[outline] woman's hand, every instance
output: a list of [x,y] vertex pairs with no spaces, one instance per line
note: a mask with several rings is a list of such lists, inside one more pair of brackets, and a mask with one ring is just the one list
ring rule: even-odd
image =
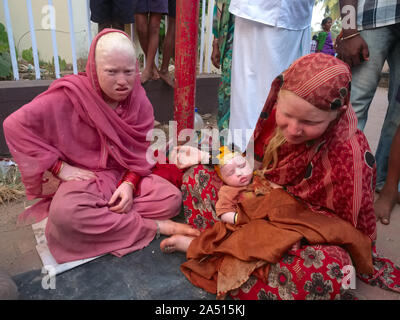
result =
[[[114,212],[119,213],[127,213],[132,208],[133,200],[133,189],[131,185],[125,182],[123,182],[116,190],[113,194],[108,203],[109,207],[110,206],[114,204],[115,205],[109,208],[109,209]],[[120,199],[120,201],[117,200]]]
[[209,153],[200,150],[194,147],[183,145],[185,146],[179,146],[174,148],[171,153],[170,158],[170,163],[174,163],[180,169],[184,169],[197,164],[202,163],[209,164]]
[[97,177],[96,176],[92,171],[91,173],[91,171],[72,166],[64,162],[63,162],[62,166],[57,177],[63,181],[74,181],[72,180],[81,181],[89,180]]
[[213,46],[213,48],[211,56],[211,60],[214,66],[218,69],[220,68],[220,63],[221,55],[218,43],[218,39],[214,39]]

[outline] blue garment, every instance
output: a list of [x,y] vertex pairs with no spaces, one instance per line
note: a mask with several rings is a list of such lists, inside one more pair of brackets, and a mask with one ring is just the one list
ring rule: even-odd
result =
[[376,152],[377,172],[377,189],[381,188],[386,180],[391,143],[397,128],[400,123],[400,104],[396,99],[397,90],[400,85],[400,34],[396,25],[383,27],[374,29],[362,30],[360,34],[367,43],[369,48],[369,61],[364,62],[360,65],[352,68],[352,79],[351,102],[358,119],[358,127],[363,130],[367,120],[369,107],[379,83],[381,72],[386,59],[389,65],[390,71],[388,98],[389,103],[385,119],[382,128],[380,138]]
[[168,12],[168,0],[138,0],[136,4],[135,13],[151,13],[149,12],[167,14]]
[[134,23],[134,17],[136,2],[138,0],[90,0],[91,21],[98,23],[120,23],[127,24]]

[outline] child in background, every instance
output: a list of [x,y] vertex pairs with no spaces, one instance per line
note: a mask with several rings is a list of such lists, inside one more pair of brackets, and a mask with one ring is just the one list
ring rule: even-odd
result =
[[317,35],[315,35],[312,37],[311,46],[310,53],[315,53],[316,51],[316,50],[318,43],[317,39],[318,39]]

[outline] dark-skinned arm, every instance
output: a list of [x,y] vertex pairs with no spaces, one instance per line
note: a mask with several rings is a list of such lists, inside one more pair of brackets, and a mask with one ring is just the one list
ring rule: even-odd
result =
[[[368,45],[362,37],[358,32],[357,27],[357,10],[358,0],[340,0],[340,9],[342,20],[342,27],[343,35],[341,39],[337,39],[337,48],[338,58],[349,64],[350,67],[354,67],[361,64],[364,60],[365,61],[369,60],[369,54]],[[352,10],[346,10],[346,6],[351,6]]]

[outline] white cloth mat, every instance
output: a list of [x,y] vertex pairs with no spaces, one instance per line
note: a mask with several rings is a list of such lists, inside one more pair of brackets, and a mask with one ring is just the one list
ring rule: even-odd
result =
[[45,229],[47,221],[47,218],[37,223],[32,225],[32,227],[37,243],[36,248],[44,267],[50,275],[55,275],[60,274],[66,271],[93,260],[101,256],[79,260],[58,264],[52,255],[47,245],[47,241],[45,235]]

